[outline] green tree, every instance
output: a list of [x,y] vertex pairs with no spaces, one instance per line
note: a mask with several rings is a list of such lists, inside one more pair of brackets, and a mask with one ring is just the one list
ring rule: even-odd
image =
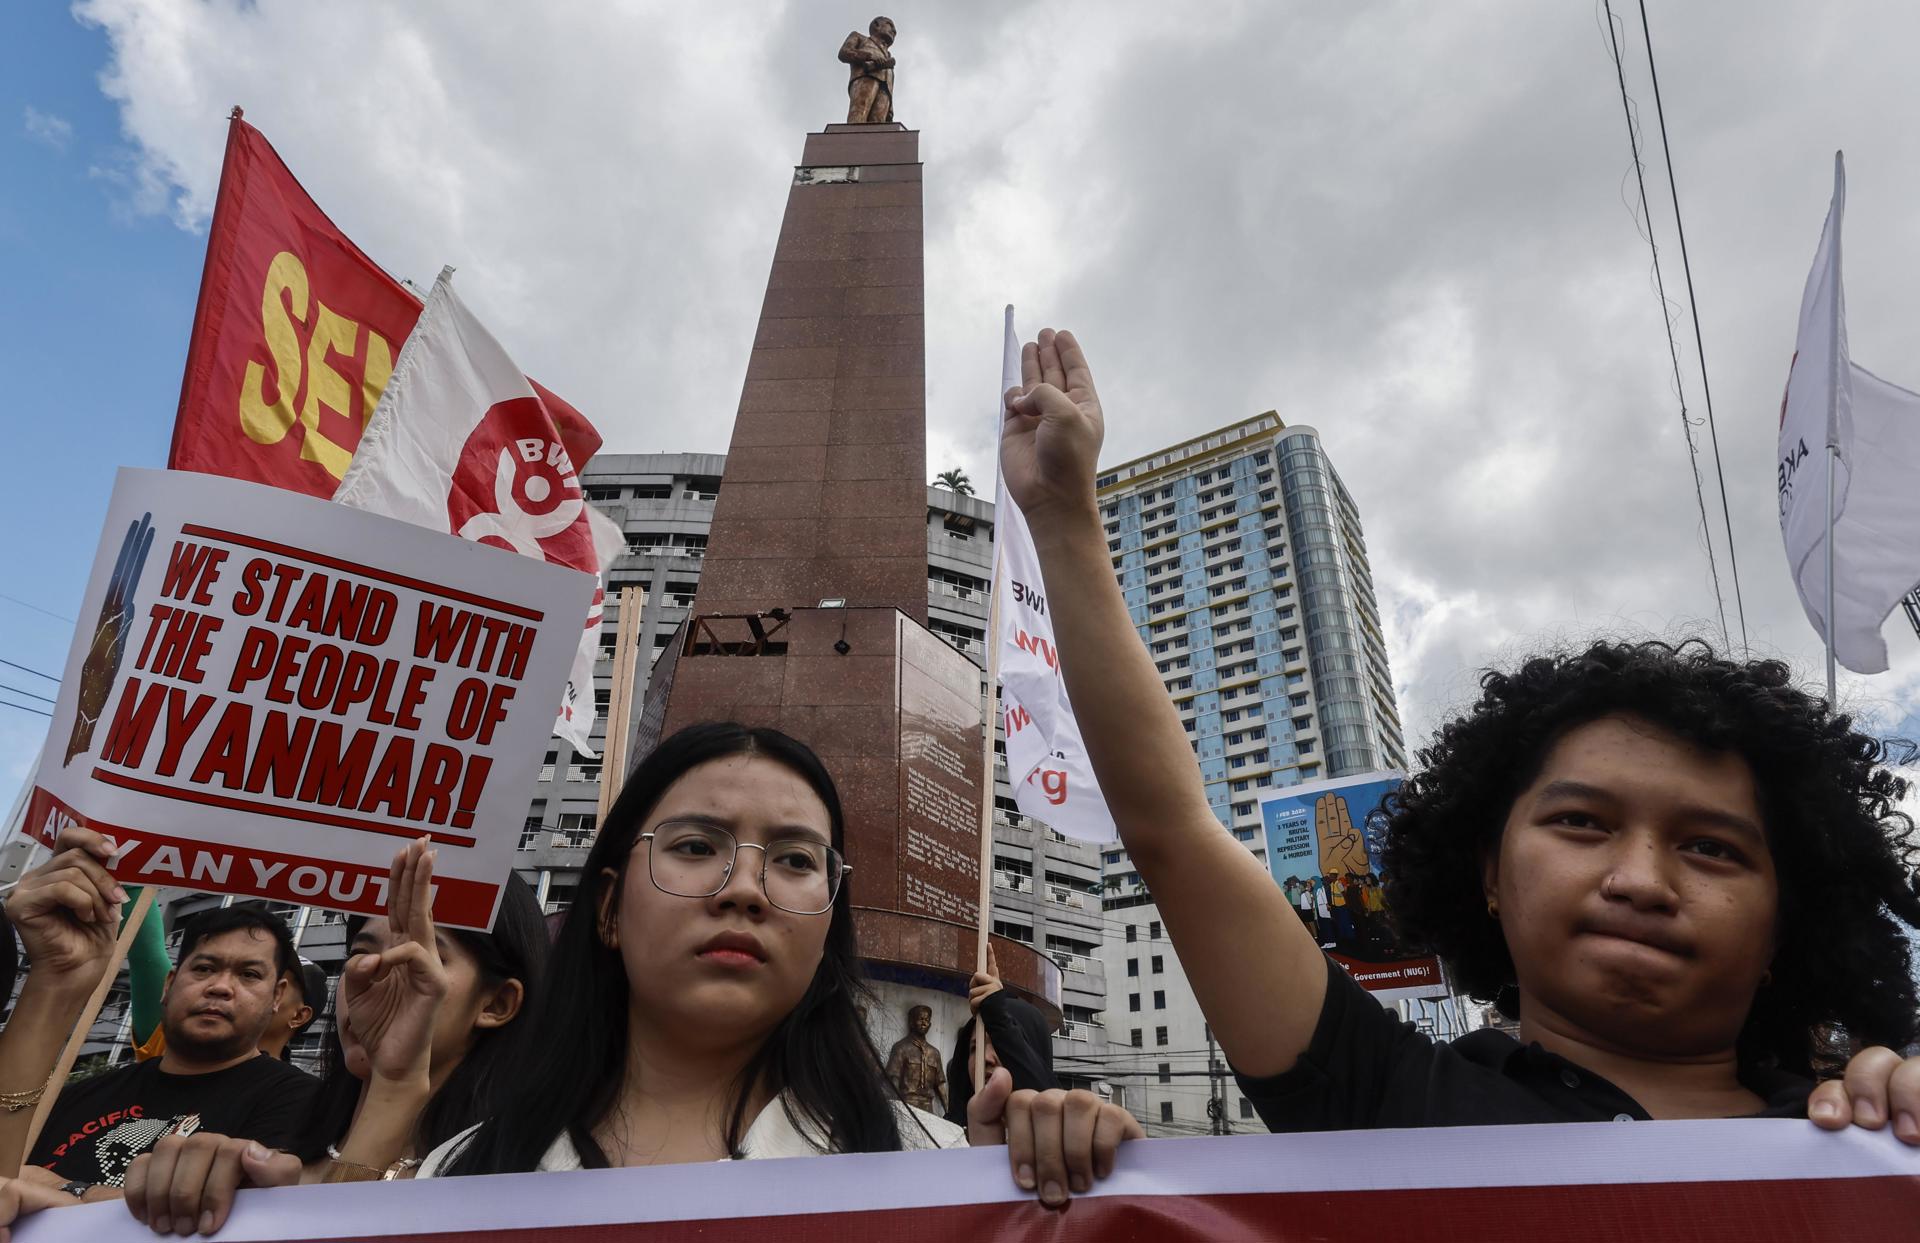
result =
[[969,477],[963,469],[953,468],[940,472],[934,479],[933,486],[943,487],[960,495],[973,495],[974,489]]

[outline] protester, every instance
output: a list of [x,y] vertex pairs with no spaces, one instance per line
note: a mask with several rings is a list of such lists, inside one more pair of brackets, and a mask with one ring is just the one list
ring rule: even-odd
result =
[[[203,1127],[272,1145],[288,1142],[316,1084],[310,1076],[260,1053],[257,1046],[295,956],[286,924],[258,909],[237,907],[205,911],[189,920],[182,931],[179,967],[167,978],[160,1006],[169,1049],[161,1059],[122,1067],[64,1087],[20,1176],[29,1183],[60,1188],[69,1203],[118,1197],[129,1164],[164,1136]],[[123,891],[102,866],[112,850],[96,833],[69,828],[48,863],[27,873],[6,903],[9,915],[19,928],[31,964],[19,1007],[0,1038],[0,1065],[26,1070],[43,1084],[112,950]],[[45,1090],[12,1091],[8,1083],[6,1121],[32,1116],[27,1106]],[[26,1128],[16,1124],[3,1137],[16,1155]]]
[[284,978],[288,985],[271,1016],[259,1044],[261,1052],[284,1061],[291,1061],[291,1043],[313,1023],[326,999],[327,979],[324,969],[310,960],[300,958]]
[[1119,1140],[1141,1134],[1137,1121],[1086,1092],[1013,1092],[1010,1075],[998,1074],[975,1098],[968,1131],[904,1105],[889,1088],[856,1007],[863,997],[850,905],[841,899],[843,821],[835,784],[810,749],[777,731],[713,723],[690,727],[662,742],[633,773],[599,832],[553,951],[547,1003],[533,1017],[534,1058],[495,1118],[429,1154],[420,1177],[957,1146],[968,1141],[1006,1143],[1020,1184],[1054,1205],[1108,1173]]
[[1920,903],[1909,883],[1913,824],[1894,807],[1907,785],[1880,766],[1890,752],[1794,686],[1780,663],[1722,661],[1700,646],[1601,644],[1487,676],[1475,710],[1445,727],[1391,805],[1385,840],[1388,904],[1408,938],[1442,954],[1459,984],[1479,996],[1500,992],[1520,1021],[1521,1041],[1485,1031],[1442,1045],[1399,1023],[1317,950],[1277,888],[1212,813],[1184,731],[1132,624],[1113,576],[1093,485],[1104,420],[1084,354],[1071,335],[1045,332],[1023,351],[1023,386],[1007,394],[1002,477],[1027,516],[1043,566],[1062,670],[1094,769],[1128,852],[1154,896],[1211,1027],[1272,1130],[1791,1114],[1837,1129],[1852,1120],[1920,1145],[1920,1065],[1878,1046],[1854,1057],[1843,1081],[1811,1084],[1824,1033],[1838,1025],[1866,1044],[1904,1045],[1914,1036],[1915,996],[1901,924],[1920,927]]
[[[522,1020],[534,1003],[548,951],[545,921],[532,891],[517,875],[509,875],[492,933],[435,927],[431,911],[431,857],[422,841],[398,853],[389,875],[390,916],[348,920],[349,961],[337,994],[333,1030],[326,1043],[321,1085],[288,1153],[271,1153],[237,1139],[207,1132],[162,1141],[130,1168],[126,1183],[126,1205],[135,1218],[163,1233],[181,1221],[208,1235],[223,1228],[239,1187],[410,1177],[421,1156],[492,1114],[504,1084],[520,1071],[528,1054]],[[417,975],[398,966],[416,957],[428,968]]]
[[976,1017],[959,1027],[947,1072],[950,1096],[945,1115],[948,1121],[964,1126],[976,1083],[973,1073],[973,1047],[976,1022],[984,1022],[986,1031],[983,1082],[998,1068],[1007,1068],[1014,1090],[1048,1091],[1060,1087],[1054,1073],[1050,1026],[1039,1010],[1006,990],[999,976],[995,954],[989,944],[987,970],[971,976],[968,1004]]
[[[160,919],[156,916],[145,920],[128,951],[130,1028],[136,1060],[143,1061],[162,1056],[166,1050],[166,1034],[160,1022],[160,995],[171,967],[167,958]],[[287,983],[260,1039],[260,1051],[286,1062],[293,1038],[310,1026],[327,994],[325,970],[301,957],[283,977]],[[264,911],[265,907],[256,903],[240,904]],[[138,898],[138,888],[128,890],[130,898]]]

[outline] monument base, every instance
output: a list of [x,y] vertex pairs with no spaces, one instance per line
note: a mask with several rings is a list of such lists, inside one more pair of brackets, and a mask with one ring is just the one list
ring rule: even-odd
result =
[[[991,796],[982,756],[980,671],[973,663],[912,618],[893,608],[806,608],[748,615],[701,615],[690,620],[674,658],[664,732],[702,721],[726,720],[780,729],[813,747],[833,776],[844,808],[849,900],[862,955],[884,973],[918,972],[918,985],[963,997],[975,963],[981,852],[979,808]],[[994,951],[1004,982],[1058,1024],[1061,975],[1055,961],[1023,943],[995,936]]]

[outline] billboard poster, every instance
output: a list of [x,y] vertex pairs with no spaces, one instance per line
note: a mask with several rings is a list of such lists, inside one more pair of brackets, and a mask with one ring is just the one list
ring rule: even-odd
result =
[[1437,958],[1409,954],[1397,943],[1386,911],[1379,814],[1383,800],[1405,777],[1396,771],[1375,771],[1274,789],[1261,793],[1261,815],[1271,873],[1323,949],[1381,1002],[1448,996]]

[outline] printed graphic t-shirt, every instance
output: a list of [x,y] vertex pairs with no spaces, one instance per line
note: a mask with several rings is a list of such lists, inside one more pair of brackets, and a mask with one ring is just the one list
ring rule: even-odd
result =
[[36,1144],[29,1163],[43,1166],[69,1180],[121,1186],[130,1163],[164,1136],[204,1130],[257,1141],[271,1148],[288,1147],[295,1138],[319,1081],[278,1059],[261,1055],[221,1071],[187,1075],[164,1073],[158,1059],[137,1063],[69,1085],[61,1093]]

